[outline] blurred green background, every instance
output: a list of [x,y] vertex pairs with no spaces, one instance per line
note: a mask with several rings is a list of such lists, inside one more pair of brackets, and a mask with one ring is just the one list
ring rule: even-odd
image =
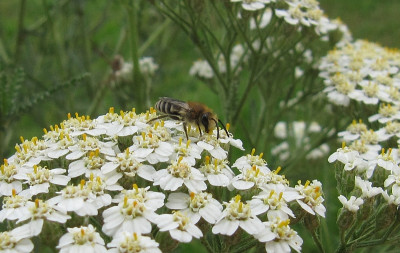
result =
[[[111,72],[110,63],[115,55],[120,54],[126,59],[130,59],[127,13],[119,1],[99,1],[64,0],[60,1],[40,0],[20,1],[2,0],[0,4],[0,62],[9,66],[8,72],[16,68],[21,68],[24,73],[24,79],[18,96],[15,100],[15,104],[24,106],[20,113],[16,114],[6,126],[10,132],[7,136],[3,136],[2,144],[8,144],[2,150],[1,157],[8,157],[14,152],[13,146],[19,141],[19,135],[28,138],[35,136],[41,136],[43,128],[61,122],[68,113],[90,114],[93,118],[106,112],[110,106],[114,106],[116,111],[129,109],[135,106],[134,91],[119,90],[118,87],[104,87]],[[202,57],[182,32],[171,24],[166,24],[165,28],[144,49],[141,56],[152,56],[160,67],[155,77],[151,90],[152,104],[161,96],[169,96],[204,102],[217,112],[221,112],[221,105],[218,101],[218,97],[188,73],[190,67],[187,63]],[[400,29],[398,15],[400,1],[392,0],[376,1],[372,0],[354,1],[339,0],[335,1],[320,0],[321,6],[330,18],[340,17],[349,28],[355,38],[363,38],[390,47],[399,47]],[[159,27],[155,26],[163,21],[155,10],[148,10],[139,13],[140,38],[147,38]],[[39,93],[54,86],[58,87],[49,96],[45,96],[31,107],[27,106],[33,94]],[[90,74],[71,86],[67,84],[74,78],[79,78],[84,74]],[[8,119],[2,111],[3,121]],[[138,42],[143,47],[144,40]],[[68,86],[63,88],[57,86]]]
[[[58,123],[67,117],[67,113],[89,114],[93,118],[107,112],[110,106],[114,106],[116,110],[129,110],[137,105],[134,87],[121,83],[110,82],[111,64],[115,55],[121,55],[127,60],[131,59],[131,43],[129,35],[129,21],[121,1],[90,0],[61,0],[57,1],[43,0],[1,0],[0,5],[0,63],[9,83],[19,83],[19,90],[3,90],[2,104],[8,99],[13,106],[0,112],[0,120],[2,121],[0,158],[9,157],[14,151],[14,145],[19,142],[19,135],[29,139],[43,134],[42,129]],[[206,88],[201,82],[188,74],[192,62],[201,57],[186,35],[152,9],[147,8],[137,14],[140,29],[139,50],[142,56],[152,56],[159,67],[152,82],[150,94],[152,104],[161,96],[169,96],[187,100],[200,101],[210,106],[219,114],[222,110],[219,97]],[[400,21],[399,16],[400,0],[365,0],[361,1],[335,0],[320,0],[321,7],[330,18],[340,17],[349,28],[355,39],[366,39],[390,47],[400,48]],[[335,185],[332,166],[325,162],[300,164],[288,179],[307,178],[312,179],[317,178],[323,182],[327,203],[337,207],[338,203],[335,193]],[[337,209],[328,207],[327,219],[321,226],[323,231],[334,231],[336,213]],[[330,237],[328,233],[322,233],[326,236],[323,240],[329,249],[335,249],[335,240]],[[312,244],[305,244],[304,252],[312,252]],[[251,148],[245,145],[247,152]],[[238,137],[245,141],[244,136]],[[185,246],[179,250],[185,251]]]

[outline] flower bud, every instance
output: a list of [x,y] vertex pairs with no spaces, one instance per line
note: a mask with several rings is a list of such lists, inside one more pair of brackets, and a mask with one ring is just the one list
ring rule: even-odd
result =
[[337,223],[340,229],[344,231],[348,229],[354,223],[355,219],[356,213],[350,211],[346,209],[342,208],[337,220]]
[[392,204],[390,204],[382,207],[378,212],[376,220],[376,227],[378,231],[382,229],[388,228],[395,220],[397,210],[397,206]]
[[320,225],[320,221],[318,216],[316,215],[306,214],[304,218],[304,223],[307,229],[312,232],[313,231],[315,231]]

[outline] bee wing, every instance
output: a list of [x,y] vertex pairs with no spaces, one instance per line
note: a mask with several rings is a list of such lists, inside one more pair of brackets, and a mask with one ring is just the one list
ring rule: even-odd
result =
[[180,116],[180,117],[184,115],[190,111],[190,106],[186,102],[179,100],[167,97],[161,97],[157,103],[156,107],[159,111],[172,115]]

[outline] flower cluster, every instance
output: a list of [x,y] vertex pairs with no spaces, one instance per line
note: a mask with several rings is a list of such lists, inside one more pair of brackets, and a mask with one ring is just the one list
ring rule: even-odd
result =
[[[329,163],[337,162],[336,178],[338,179],[339,199],[343,206],[339,215],[338,222],[342,234],[347,233],[345,239],[342,243],[352,247],[352,242],[359,240],[359,242],[377,239],[381,239],[381,232],[389,235],[394,227],[389,225],[396,223],[396,211],[400,202],[400,162],[398,145],[400,142],[399,138],[400,125],[399,121],[400,83],[400,55],[397,50],[389,49],[367,41],[358,40],[344,45],[330,52],[327,56],[323,58],[320,67],[320,75],[324,80],[326,87],[324,91],[331,102],[341,106],[348,106],[352,103],[373,108],[372,115],[363,115],[367,121],[361,119],[355,120],[343,131],[339,132],[338,136],[342,139],[342,147],[336,150],[328,159]],[[368,127],[369,123],[374,123],[378,130]],[[367,231],[366,224],[372,224]]]
[[[324,91],[332,103],[339,105],[349,106],[351,99],[368,105],[375,105],[380,102],[384,102],[379,113],[386,118],[395,112],[399,104],[400,98],[399,86],[400,80],[400,74],[399,70],[400,64],[400,53],[396,50],[382,47],[374,43],[362,40],[359,40],[354,42],[345,44],[341,47],[331,51],[321,60],[320,69],[320,75],[324,80],[326,87]],[[394,105],[394,108],[390,108],[389,104]],[[376,120],[380,119],[379,116]]]
[[[178,242],[187,243],[208,233],[214,236],[220,234],[232,236],[241,229],[247,232],[256,241],[264,243],[267,251],[283,249],[301,251],[302,239],[288,224],[298,215],[325,216],[321,184],[316,180],[291,187],[285,176],[279,174],[280,169],[270,171],[262,154],[256,155],[254,151],[239,158],[231,165],[227,159],[230,146],[243,150],[242,142],[221,129],[217,139],[217,129],[203,135],[195,128],[188,129],[189,140],[185,140],[183,125],[177,121],[160,121],[154,108],[137,115],[135,110],[116,113],[111,107],[108,113],[95,119],[76,114],[59,124],[46,129],[42,139],[35,137],[30,140],[21,139],[21,144],[16,145],[16,154],[5,160],[0,169],[0,196],[4,200],[0,215],[0,222],[7,222],[10,230],[0,233],[0,250],[15,250],[27,253],[33,249],[31,238],[67,228],[60,237],[52,238],[54,246],[62,252],[127,252],[158,252],[172,242],[161,235],[165,233]],[[302,213],[296,214],[292,208],[295,204]]]
[[325,34],[330,31],[334,30],[338,28],[338,23],[327,18],[322,10],[319,6],[319,2],[316,0],[229,0],[232,2],[240,2],[243,9],[247,11],[255,11],[264,10],[265,12],[260,15],[260,27],[262,28],[266,26],[271,18],[272,12],[279,18],[282,18],[287,24],[295,26],[314,27],[317,34]]
[[[297,31],[311,27],[320,40],[325,41],[329,40],[328,33],[336,30],[342,33],[342,41],[347,41],[352,38],[346,26],[338,20],[331,20],[325,16],[323,11],[319,6],[319,1],[313,0],[231,0],[232,4],[235,2],[240,2],[244,10],[249,11],[244,13],[238,12],[238,19],[246,24],[248,33],[248,40],[244,43],[233,46],[229,52],[218,52],[214,57],[216,63],[214,66],[210,65],[210,60],[205,60],[201,59],[194,62],[189,72],[192,75],[204,80],[212,79],[217,73],[238,75],[252,57],[269,56],[282,61],[282,54],[281,41],[286,41],[287,37],[274,33],[270,33],[269,29],[277,29],[281,23],[296,27]],[[290,55],[294,55],[300,59],[302,59],[310,66],[313,61],[312,51],[300,41],[293,49],[286,53]],[[296,77],[301,76],[303,71],[300,66],[296,66]],[[250,12],[258,10],[255,13]]]

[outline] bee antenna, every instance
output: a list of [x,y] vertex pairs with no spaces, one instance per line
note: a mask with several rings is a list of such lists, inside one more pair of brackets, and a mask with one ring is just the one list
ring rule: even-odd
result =
[[[228,137],[230,136],[228,132],[228,129],[227,131],[224,124],[219,118],[218,121],[221,125],[223,129],[224,129],[226,134]],[[219,137],[219,129],[217,121],[214,119],[212,120],[214,120],[216,125],[217,125],[217,140]]]
[[[228,137],[230,136],[223,122],[219,119],[218,120],[218,121],[222,126],[226,133]],[[218,134],[218,131],[217,132]]]

